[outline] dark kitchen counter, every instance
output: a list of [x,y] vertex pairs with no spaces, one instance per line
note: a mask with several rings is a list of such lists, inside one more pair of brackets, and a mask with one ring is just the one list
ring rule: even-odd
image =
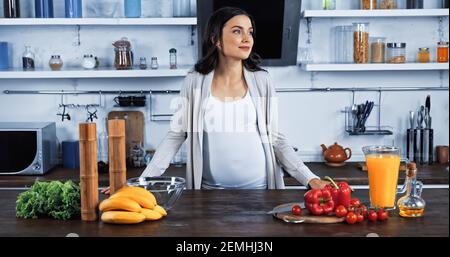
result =
[[[367,185],[368,181],[367,172],[361,170],[356,162],[351,162],[342,167],[330,167],[322,163],[307,163],[306,165],[316,174],[320,177],[329,176],[338,181],[347,181],[352,185]],[[79,170],[73,169],[65,169],[60,167],[56,167],[42,176],[0,176],[0,187],[28,187],[32,185],[35,180],[64,180],[71,179],[75,181],[79,181]],[[431,165],[418,166],[418,178],[425,184],[449,184],[449,178],[448,165],[435,164]],[[185,177],[185,166],[178,167],[174,166],[170,166],[164,175]],[[138,177],[142,172],[144,168],[127,168],[127,178]],[[109,185],[109,177],[107,173],[99,173],[99,185],[102,187]],[[285,176],[285,184],[288,186],[301,186],[293,177]],[[404,179],[404,175],[399,175],[399,183],[403,183]]]
[[[349,225],[344,223],[334,224],[287,224],[265,213],[275,206],[284,203],[300,201],[305,191],[301,190],[186,190],[165,219],[157,221],[148,221],[133,225],[121,225],[105,224],[100,221],[86,222],[79,220],[62,221],[44,218],[38,219],[23,219],[15,217],[15,203],[17,196],[21,191],[15,190],[0,190],[0,236],[7,237],[49,236],[54,237],[63,237],[71,233],[75,233],[82,237],[119,236],[132,237],[136,236],[155,237],[292,237],[312,237],[323,236],[332,237],[339,236],[365,237],[370,233],[375,233],[381,237],[407,237],[414,236],[427,237],[432,236],[449,237],[449,189],[425,189],[422,195],[426,201],[425,217],[409,219],[399,217],[396,211],[391,213],[391,217],[385,222],[364,222],[359,224]],[[364,202],[368,202],[368,190],[356,190],[352,195],[359,198]]]

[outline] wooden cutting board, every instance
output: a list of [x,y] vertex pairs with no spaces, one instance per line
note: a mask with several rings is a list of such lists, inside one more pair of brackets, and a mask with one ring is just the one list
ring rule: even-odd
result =
[[[286,222],[289,221],[293,222],[298,221],[298,222],[303,220],[303,223],[325,224],[331,224],[340,223],[345,221],[345,217],[340,218],[335,216],[329,215],[331,216],[316,216],[309,214],[309,213],[306,209],[302,209],[302,215],[296,216],[298,215],[294,215],[290,212],[286,212],[274,214],[274,217],[281,220]],[[287,207],[292,206],[297,203],[285,203],[287,204],[282,204],[275,207],[274,210]]]
[[144,138],[144,128],[145,122],[143,113],[139,111],[111,111],[108,115],[108,120],[115,119],[126,119],[126,151],[127,157],[129,156],[131,147],[136,143],[142,142],[141,143],[143,147],[145,145]]

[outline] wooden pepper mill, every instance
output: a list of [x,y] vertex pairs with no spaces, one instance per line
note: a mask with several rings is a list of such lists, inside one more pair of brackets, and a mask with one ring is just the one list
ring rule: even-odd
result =
[[116,119],[108,121],[108,142],[109,164],[110,191],[111,195],[121,188],[126,186],[126,150],[125,127],[125,120]]
[[96,123],[81,123],[79,127],[80,172],[80,183],[81,205],[81,219],[84,221],[96,221],[98,217],[97,213],[97,209],[99,201],[98,182],[97,150],[96,129]]

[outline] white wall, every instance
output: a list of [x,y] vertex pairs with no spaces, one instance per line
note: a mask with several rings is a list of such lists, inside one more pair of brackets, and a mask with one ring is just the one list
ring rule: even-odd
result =
[[[351,104],[352,96],[351,92],[327,93],[279,93],[281,130],[288,136],[292,145],[299,147],[302,158],[306,161],[322,161],[320,144],[330,145],[335,142],[352,149],[354,153],[353,161],[361,160],[361,146],[372,144],[394,144],[405,147],[405,133],[408,123],[407,118],[410,110],[415,110],[423,103],[429,93],[432,97],[432,114],[435,133],[435,144],[449,144],[449,96],[447,91],[437,92],[382,92],[382,125],[392,126],[395,132],[394,136],[348,136],[344,130],[344,116],[341,111]],[[157,56],[161,65],[168,65],[168,50],[174,46],[178,51],[179,64],[193,65],[197,58],[197,38],[194,34],[195,45],[191,45],[191,31],[189,26],[104,27],[100,26],[81,27],[80,32],[81,45],[76,45],[78,29],[74,26],[60,27],[49,26],[29,27],[2,27],[0,29],[0,41],[9,41],[12,45],[12,66],[21,67],[20,60],[25,44],[32,45],[37,55],[37,66],[45,66],[51,54],[61,54],[66,66],[78,66],[83,53],[91,53],[99,56],[103,64],[111,65],[114,53],[111,43],[126,35],[132,42],[136,57],[146,56],[148,61],[151,56]],[[302,71],[299,66],[267,68],[274,80],[277,88],[360,87],[418,86],[423,87],[448,85],[448,72],[429,71],[409,72],[325,72],[313,73]],[[403,41],[408,43],[408,57],[413,58],[418,47],[428,46],[433,50],[438,40],[439,18],[390,18],[382,19],[314,19],[312,28],[313,32],[313,59],[318,62],[330,62],[332,45],[331,27],[364,20],[371,22],[371,35],[386,36],[389,41]],[[71,110],[72,121],[61,122],[60,117],[56,115],[61,97],[52,95],[6,95],[0,92],[0,121],[54,121],[57,125],[57,134],[59,141],[78,138],[77,124],[86,120],[85,110]],[[183,78],[143,78],[134,79],[0,79],[0,90],[103,90],[180,89]],[[168,128],[168,122],[150,122],[148,108],[141,108],[146,115],[146,148],[154,148],[160,143]],[[171,111],[168,107],[172,96],[156,96],[154,112],[167,113]],[[143,16],[160,16],[157,0],[143,1]],[[99,103],[99,96],[68,96],[64,98],[64,103]],[[99,119],[104,118],[113,108],[112,95],[102,99],[103,108],[99,111]],[[357,92],[355,97],[357,104],[369,99],[377,102],[378,94]],[[306,21],[301,19],[299,48],[306,47]],[[357,8],[359,0],[338,1],[338,8]],[[303,8],[320,8],[320,0],[304,0]],[[55,15],[63,18],[63,1],[55,1]],[[425,0],[427,8],[439,7],[440,0]],[[33,17],[32,4],[24,5],[29,9],[22,12]],[[448,22],[446,18],[444,33],[448,42]],[[372,114],[368,125],[375,125],[376,115]],[[114,17],[120,16],[123,12],[120,4]],[[85,16],[92,16],[91,12],[85,7]]]

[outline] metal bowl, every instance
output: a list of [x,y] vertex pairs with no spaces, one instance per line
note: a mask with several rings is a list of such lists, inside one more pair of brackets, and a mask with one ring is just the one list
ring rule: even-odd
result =
[[178,177],[161,176],[159,177],[140,177],[132,178],[127,180],[127,186],[136,186],[141,187],[153,193],[156,198],[158,205],[162,206],[166,210],[170,210],[182,194],[186,183],[184,178]]

